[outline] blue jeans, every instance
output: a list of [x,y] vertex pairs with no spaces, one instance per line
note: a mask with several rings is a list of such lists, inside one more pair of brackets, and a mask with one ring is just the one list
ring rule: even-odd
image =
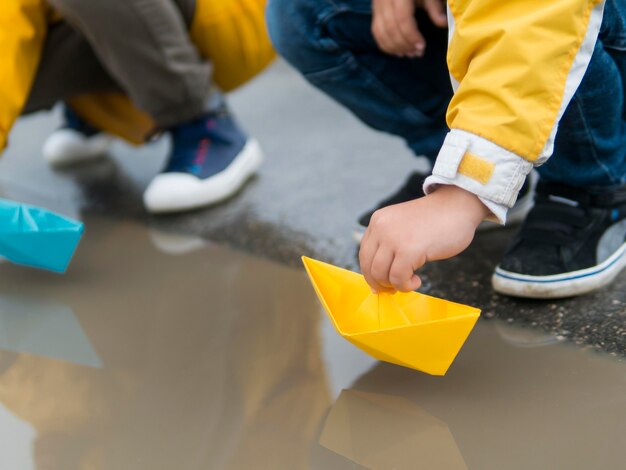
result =
[[[386,54],[378,49],[371,32],[371,0],[268,0],[267,19],[270,35],[279,53],[303,74],[308,81],[348,108],[361,120],[372,127],[402,137],[415,154],[435,159],[448,131],[445,116],[452,92],[446,61],[447,30],[436,28],[422,11],[418,12],[418,23],[427,43],[425,57],[416,59],[398,58]],[[606,188],[626,183],[626,3],[622,0],[607,0],[602,28],[591,62],[583,81],[560,122],[553,157],[539,169],[542,180],[589,188]]]

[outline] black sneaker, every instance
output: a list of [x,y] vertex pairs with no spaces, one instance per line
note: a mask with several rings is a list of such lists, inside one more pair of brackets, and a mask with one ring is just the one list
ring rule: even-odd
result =
[[626,266],[626,186],[602,195],[593,195],[580,188],[539,182],[534,206],[491,279],[495,291],[512,296],[532,298],[559,298],[584,294],[610,284]]
[[[398,191],[379,203],[376,208],[364,213],[358,220],[358,224],[353,233],[353,237],[359,244],[365,232],[375,211],[388,206],[405,202],[419,198],[424,196],[423,187],[424,181],[429,175],[415,172],[408,177],[405,183]],[[522,222],[532,207],[534,198],[534,189],[537,183],[537,174],[533,171],[529,176],[521,189],[517,200],[513,208],[510,209],[507,216],[507,225],[510,225]],[[478,230],[488,230],[494,228],[500,227],[500,225],[492,222],[484,221],[478,228]]]

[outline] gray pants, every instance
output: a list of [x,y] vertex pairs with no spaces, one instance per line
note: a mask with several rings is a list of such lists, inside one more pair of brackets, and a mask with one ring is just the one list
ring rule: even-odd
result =
[[51,26],[45,43],[41,62],[24,113],[50,108],[58,101],[67,99],[82,93],[104,91],[124,91],[140,109],[149,114],[160,127],[170,127],[189,120],[203,113],[210,88],[210,65],[202,59],[189,37],[188,30],[195,8],[195,0],[49,0],[50,4],[62,14],[64,21]]

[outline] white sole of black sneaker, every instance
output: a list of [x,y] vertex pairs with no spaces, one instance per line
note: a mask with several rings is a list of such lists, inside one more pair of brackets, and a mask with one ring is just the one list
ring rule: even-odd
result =
[[510,272],[497,267],[492,277],[492,285],[494,290],[499,293],[515,297],[542,299],[549,299],[571,297],[586,294],[611,284],[620,272],[626,268],[626,242],[600,265],[582,270],[550,276],[531,276]]
[[263,154],[259,143],[253,139],[249,139],[243,149],[226,169],[215,175],[205,179],[201,179],[186,173],[169,173],[157,175],[148,186],[143,197],[145,208],[152,213],[166,213],[190,210],[218,203],[232,196],[241,189],[246,182],[256,173],[263,160]]

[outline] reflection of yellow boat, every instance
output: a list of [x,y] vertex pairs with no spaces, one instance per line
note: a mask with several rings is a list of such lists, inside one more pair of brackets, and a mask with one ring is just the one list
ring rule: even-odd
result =
[[327,416],[319,440],[322,446],[368,469],[394,469],[398,470],[429,469],[468,470],[453,436],[446,423],[436,418],[412,402],[402,397],[367,392],[356,390],[343,390]]
[[339,333],[350,342],[379,360],[401,365],[435,375],[444,375],[462,346],[480,315],[478,309],[413,292],[376,295],[372,293],[363,276],[310,258],[303,257],[304,264],[318,296]]

